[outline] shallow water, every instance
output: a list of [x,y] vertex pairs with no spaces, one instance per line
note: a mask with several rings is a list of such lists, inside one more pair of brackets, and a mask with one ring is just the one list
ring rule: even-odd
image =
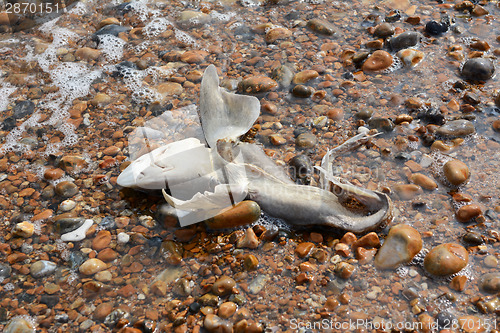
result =
[[[270,5],[258,0],[226,1],[134,1],[125,6],[117,2],[80,1],[60,17],[27,30],[13,31],[7,26],[0,35],[0,118],[2,122],[0,145],[1,262],[12,266],[12,273],[1,280],[0,329],[17,315],[30,315],[39,331],[109,331],[115,325],[94,314],[96,306],[106,302],[131,314],[127,321],[147,333],[144,322],[152,321],[158,331],[174,332],[207,330],[206,315],[221,312],[219,304],[228,300],[238,304],[238,312],[227,319],[224,330],[245,320],[256,327],[245,331],[375,331],[382,322],[412,331],[427,331],[418,327],[429,316],[434,322],[445,309],[455,318],[469,315],[457,330],[480,320],[486,332],[495,327],[498,310],[485,313],[476,302],[487,295],[479,290],[478,279],[485,273],[498,272],[498,250],[500,134],[492,128],[500,113],[495,101],[499,85],[499,4],[490,1],[483,4],[489,15],[477,16],[452,8],[457,2],[361,1],[273,1]],[[286,64],[296,72],[314,68],[320,75],[305,85],[324,92],[324,98],[294,98],[287,87],[257,94],[262,104],[273,103],[278,112],[263,111],[247,140],[264,146],[266,153],[282,167],[295,155],[306,152],[317,166],[325,152],[356,134],[358,126],[369,126],[360,111],[397,122],[398,116],[409,113],[414,120],[403,121],[358,150],[346,153],[335,160],[335,172],[357,185],[390,193],[398,213],[393,223],[377,234],[383,240],[392,224],[410,224],[423,235],[424,252],[449,241],[469,248],[469,265],[460,273],[469,279],[463,292],[451,290],[449,279],[431,276],[422,268],[423,254],[397,270],[378,271],[371,260],[362,265],[352,252],[345,258],[334,251],[342,232],[323,228],[299,230],[265,216],[253,226],[258,236],[266,229],[280,228],[280,233],[274,241],[262,240],[258,249],[236,248],[235,230],[209,231],[202,224],[183,229],[146,218],[155,215],[163,198],[116,186],[116,177],[134,152],[127,136],[132,130],[166,111],[165,132],[168,142],[195,135],[193,111],[198,103],[200,77],[208,64],[216,64],[224,87],[234,87],[240,80],[257,74],[271,77],[274,68]],[[416,47],[426,55],[416,67],[408,68],[397,61],[384,72],[366,73],[352,63],[352,56],[376,38],[369,30],[382,21],[398,8],[402,18],[390,24],[398,31],[409,30],[424,32],[425,23],[447,13],[456,22],[443,36],[426,35]],[[420,111],[438,109],[447,121],[459,118],[472,120],[476,131],[445,153],[433,150],[424,141],[436,129],[416,117]],[[79,192],[69,197],[77,203],[71,214],[92,219],[96,223],[82,242],[62,243],[54,222],[61,213],[62,198],[52,188],[65,180],[75,183]],[[453,200],[441,166],[452,157],[465,162],[471,172],[470,180],[458,190],[480,205],[485,218],[467,223],[458,222],[454,214],[461,204]],[[111,241],[107,246],[117,251],[117,258],[109,261],[110,282],[79,273],[76,257],[88,258],[98,255],[94,241],[105,217],[114,217],[120,224],[110,229]],[[470,46],[475,39],[489,43],[490,49],[481,53],[496,65],[496,74],[484,83],[466,83],[463,89],[454,88],[465,60],[478,54]],[[189,310],[222,274],[236,279],[237,294],[219,297],[218,304],[207,303],[200,311]],[[418,171],[435,179],[439,187],[433,191],[425,190],[408,200],[399,199],[394,185],[409,183],[407,174]],[[112,17],[129,30],[115,36],[92,38],[102,20]],[[57,263],[57,271],[48,277],[34,278],[29,273],[30,264],[41,259]],[[331,22],[338,31],[332,36],[320,35],[307,27],[307,21],[317,17]],[[31,219],[36,233],[24,239],[10,235],[15,224]],[[319,143],[304,150],[295,144],[296,129],[314,134]],[[180,281],[167,283],[165,292],[155,291],[151,283],[165,269]],[[318,253],[301,259],[294,251],[298,244],[313,239]],[[272,43],[266,43],[265,32],[276,27],[284,27],[292,33]],[[468,231],[478,232],[485,242],[479,247],[463,243],[462,236]],[[356,269],[351,277],[343,279],[334,271],[339,262],[347,262]],[[186,10],[207,13],[192,22],[179,22],[179,15]],[[16,115],[15,105],[24,100],[34,101],[33,112]],[[333,108],[343,112],[318,128],[312,125]],[[74,169],[60,163],[61,157],[80,156]],[[65,172],[57,179],[47,179],[46,170],[61,167]],[[246,270],[244,263],[251,254],[259,261],[256,270]],[[424,103],[416,112],[405,104],[412,97]],[[476,106],[462,98],[467,91],[480,100]],[[120,232],[130,235],[130,242],[122,245],[116,241]],[[274,145],[269,137],[275,133],[285,140],[283,145]],[[164,243],[174,240],[159,254],[155,237]],[[421,22],[414,26],[405,21],[410,16],[419,16]],[[197,50],[190,59],[182,58],[182,51]],[[50,307],[46,296],[58,296]],[[60,287],[52,294],[51,283]],[[59,318],[63,314],[70,316],[66,322]],[[28,257],[12,258],[22,252]]]

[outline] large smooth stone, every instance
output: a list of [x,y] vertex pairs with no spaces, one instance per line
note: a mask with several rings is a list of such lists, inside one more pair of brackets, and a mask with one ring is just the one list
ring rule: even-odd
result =
[[217,229],[232,228],[253,223],[260,218],[261,211],[260,206],[255,202],[250,200],[246,200],[239,203],[234,206],[227,208],[215,216],[205,221],[207,226],[213,229]]
[[467,120],[461,119],[459,120],[449,121],[444,125],[438,128],[436,132],[439,135],[448,138],[463,137],[472,134],[476,132],[475,128],[472,122]]
[[461,207],[457,210],[456,215],[457,220],[464,223],[468,222],[482,214],[482,211],[480,206],[476,204],[469,204]]
[[254,76],[241,81],[238,85],[238,90],[243,93],[252,94],[267,92],[273,90],[278,87],[277,82],[268,77],[264,76]]
[[227,276],[221,276],[212,286],[212,291],[215,295],[222,296],[226,295],[231,294],[233,289],[236,285],[236,284],[235,280]]
[[50,275],[51,274],[56,270],[57,266],[57,264],[53,262],[45,260],[39,260],[31,265],[30,267],[30,271],[31,275],[35,278],[39,278]]
[[496,272],[491,273],[483,274],[479,280],[479,288],[483,291],[487,293],[493,294],[497,294],[500,290],[500,273]]
[[463,66],[461,70],[461,74],[465,79],[475,81],[485,81],[489,79],[493,76],[495,69],[493,62],[491,60],[484,58],[474,58],[466,61]]
[[313,31],[317,32],[317,33],[330,36],[335,34],[338,33],[338,32],[334,25],[327,21],[320,19],[314,18],[316,19],[312,19],[307,22],[307,26]]
[[15,317],[10,320],[10,321],[5,328],[4,327],[3,333],[35,333],[35,329],[34,324],[22,317]]
[[419,232],[411,226],[403,224],[398,224],[391,228],[382,246],[376,255],[374,263],[377,268],[382,269],[392,269],[397,267],[398,265],[410,262],[416,254],[418,254],[422,248],[422,240]]
[[468,252],[463,246],[453,243],[447,243],[436,246],[426,256],[424,260],[424,268],[433,275],[442,276],[453,274],[458,272],[466,266],[468,262]]
[[458,160],[451,160],[446,163],[443,167],[443,171],[445,176],[449,183],[453,185],[458,186],[462,184],[468,180],[470,176],[470,171],[466,164]]
[[87,275],[92,275],[107,268],[107,265],[102,261],[96,258],[92,258],[87,260],[79,267],[79,270],[82,274]]
[[408,31],[400,34],[391,38],[389,42],[390,48],[395,51],[397,51],[417,45],[420,41],[422,39],[423,35],[417,32],[413,31]]
[[363,64],[362,69],[364,71],[379,71],[384,70],[388,68],[392,65],[393,61],[392,56],[388,52],[381,50],[377,50],[368,57]]

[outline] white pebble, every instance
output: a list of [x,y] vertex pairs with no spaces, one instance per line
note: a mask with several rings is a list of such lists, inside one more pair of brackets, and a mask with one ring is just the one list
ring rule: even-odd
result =
[[93,225],[93,220],[91,219],[87,219],[79,228],[75,230],[65,234],[61,235],[61,240],[68,242],[72,242],[79,241],[85,239],[87,230]]
[[125,244],[129,242],[130,237],[129,235],[123,232],[120,232],[117,236],[117,242],[121,244]]
[[59,209],[64,212],[72,210],[76,206],[76,202],[72,200],[68,199],[69,200],[65,200],[59,205]]

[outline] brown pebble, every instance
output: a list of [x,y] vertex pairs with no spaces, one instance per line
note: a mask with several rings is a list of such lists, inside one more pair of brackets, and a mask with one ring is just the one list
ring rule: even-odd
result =
[[376,248],[380,247],[380,241],[378,236],[375,232],[371,232],[367,234],[358,239],[357,241],[352,244],[352,248],[355,252],[355,249],[359,247],[370,248]]
[[231,294],[234,287],[235,287],[236,283],[233,279],[227,276],[221,276],[212,286],[212,291],[215,295],[222,296],[226,295]]
[[322,234],[314,232],[311,232],[310,235],[311,242],[312,241],[316,243],[320,243],[323,242],[323,238]]
[[399,184],[394,187],[394,192],[398,195],[401,200],[410,200],[423,193],[422,188],[419,186],[415,184]]
[[365,61],[362,66],[362,70],[366,72],[375,71],[380,71],[388,68],[392,65],[393,61],[392,56],[388,52],[381,50],[377,50],[370,55]]
[[333,120],[336,121],[342,120],[344,116],[344,113],[342,109],[338,108],[333,108],[329,110],[328,110],[326,114],[328,118]]
[[449,183],[453,185],[458,186],[465,182],[469,179],[470,175],[469,169],[466,164],[458,160],[451,160],[446,163],[443,167],[444,174]]
[[469,256],[467,250],[463,246],[453,243],[445,243],[435,247],[425,256],[424,263],[425,270],[434,275],[441,276],[453,274],[458,272],[464,268],[467,265]]
[[110,302],[106,302],[98,305],[94,311],[93,316],[94,319],[101,322],[110,314],[113,309],[113,304]]
[[238,240],[237,245],[238,248],[247,248],[254,249],[258,247],[260,243],[260,242],[252,228],[248,228],[243,236]]
[[92,244],[92,248],[97,251],[103,250],[104,249],[109,246],[109,245],[111,241],[111,235],[110,231],[106,230],[102,230],[97,233],[97,234],[95,238],[93,239]]
[[294,75],[292,82],[295,84],[303,84],[318,77],[319,75],[317,71],[313,70],[304,70]]
[[335,271],[340,278],[346,279],[350,278],[354,272],[355,268],[356,267],[346,262],[341,262],[335,267]]
[[340,240],[341,243],[346,243],[344,244],[350,245],[357,241],[357,236],[351,232],[348,232],[344,234],[344,235]]
[[409,178],[409,180],[417,185],[418,185],[427,190],[433,190],[437,188],[438,187],[435,181],[429,177],[423,174],[419,173],[413,173]]
[[[493,121],[492,126],[493,130],[497,132],[500,132],[500,119]],[[500,98],[498,98],[496,99],[500,101]],[[499,103],[500,105],[500,102]]]
[[218,312],[218,316],[224,319],[226,319],[230,317],[235,313],[237,309],[237,305],[233,302],[223,302],[219,307]]
[[314,244],[310,242],[303,242],[305,243],[300,243],[295,249],[295,253],[301,258],[303,258],[307,256],[311,251],[314,247]]
[[336,298],[333,296],[329,296],[331,297],[328,297],[325,303],[324,307],[329,310],[334,310],[340,305]]
[[456,214],[457,221],[465,223],[468,222],[482,214],[482,211],[479,205],[475,204],[471,204],[460,207],[457,211]]
[[102,261],[96,258],[86,260],[79,268],[79,270],[82,274],[87,275],[92,275],[107,268],[107,265]]
[[253,254],[249,254],[245,256],[243,263],[245,270],[250,271],[255,270],[258,266],[258,260]]
[[451,281],[450,284],[450,288],[452,288],[452,289],[460,292],[465,290],[465,288],[467,281],[468,280],[466,276],[460,275],[459,276],[455,276]]
[[60,178],[64,175],[64,171],[62,169],[58,168],[52,168],[54,169],[49,169],[45,170],[44,174],[44,178],[48,180],[56,180]]

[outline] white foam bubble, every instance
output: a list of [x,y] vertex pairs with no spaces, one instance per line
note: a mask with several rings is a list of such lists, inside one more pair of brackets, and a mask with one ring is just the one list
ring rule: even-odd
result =
[[225,22],[229,21],[232,17],[236,16],[236,13],[232,12],[228,12],[223,14],[218,12],[214,10],[213,9],[210,13],[210,17],[211,16],[213,20],[221,22]]
[[150,38],[156,36],[157,36],[168,29],[168,28],[173,26],[172,22],[165,18],[155,18],[146,24],[146,26],[142,29],[143,35],[144,35]]
[[7,107],[11,101],[9,98],[10,95],[18,89],[14,87],[7,83],[2,81],[4,80],[0,80],[0,111],[3,111],[7,109]]
[[178,29],[175,29],[174,32],[175,38],[182,43],[193,47],[199,47],[199,45],[195,38],[183,31]]
[[99,37],[99,44],[98,48],[101,50],[108,61],[118,61],[122,59],[123,55],[123,50],[126,43],[125,41],[118,37],[109,34],[105,35]]

